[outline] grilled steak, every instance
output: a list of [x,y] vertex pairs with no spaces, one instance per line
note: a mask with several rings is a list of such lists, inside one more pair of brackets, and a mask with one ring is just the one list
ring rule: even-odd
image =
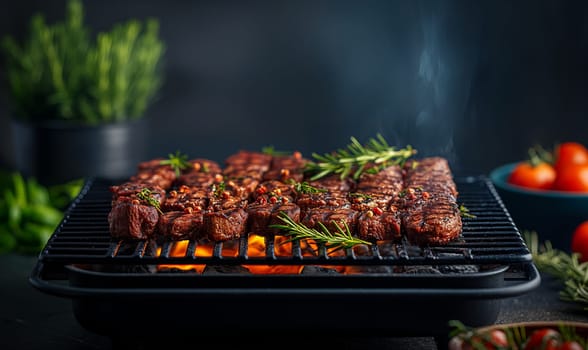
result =
[[280,213],[284,213],[295,222],[300,222],[300,207],[293,203],[276,203],[278,204],[266,203],[263,204],[255,203],[248,206],[247,210],[248,214],[248,232],[254,233],[260,235],[271,235],[279,233],[279,230],[268,226],[278,224],[283,224],[283,221],[278,218]]
[[112,194],[112,208],[108,216],[109,227],[112,236],[117,238],[138,239],[145,239],[149,237],[154,233],[159,217],[159,211],[152,205],[139,195],[146,189],[146,195],[160,205],[164,198],[165,192],[162,188],[139,183],[128,182],[117,186],[111,186],[110,190]]
[[109,227],[111,235],[116,238],[129,239],[146,239],[151,237],[155,230],[159,217],[159,212],[153,206],[142,204],[138,201],[129,197],[122,197],[113,203],[112,208],[108,216]]
[[[247,233],[271,235],[280,233],[270,225],[284,223],[277,217],[282,213],[310,228],[321,229],[322,224],[333,232],[348,227],[352,234],[367,240],[384,240],[399,241],[404,235],[412,245],[444,244],[456,238],[461,233],[462,221],[456,200],[458,193],[447,160],[438,156],[408,161],[403,167],[376,165],[368,166],[357,181],[342,179],[336,174],[313,181],[305,177],[304,168],[308,161],[298,151],[291,155],[269,155],[257,152],[240,151],[226,158],[223,169],[217,162],[202,158],[190,160],[191,166],[178,176],[170,166],[161,164],[161,158],[139,164],[137,173],[125,183],[112,187],[112,208],[108,218],[112,237],[126,239],[145,239],[155,237],[166,240],[179,240],[206,237],[213,241],[224,241],[236,239]],[[150,197],[145,199],[145,189]]]
[[308,160],[303,158],[300,152],[295,152],[291,155],[279,155],[272,158],[270,169],[263,174],[263,180],[278,180],[286,183],[290,180],[297,182],[303,181],[304,177],[304,168]]
[[204,214],[204,224],[203,228],[209,239],[213,241],[225,241],[239,238],[242,234],[246,232],[247,216],[247,212],[241,208],[234,209],[230,209],[218,211],[211,211]]
[[143,162],[138,165],[138,170],[136,174],[130,178],[131,182],[141,183],[166,189],[171,187],[176,179],[176,174],[172,168],[168,165],[161,165],[161,161],[165,159],[155,159],[149,161]]
[[403,230],[409,242],[419,245],[428,244],[444,244],[454,239],[461,233],[462,225],[460,212],[456,202],[457,190],[447,160],[439,157],[431,157],[408,163],[405,165],[407,172],[405,180],[405,186],[404,195],[401,201],[402,212],[401,217]]
[[330,232],[338,232],[340,229],[345,230],[347,225],[351,232],[355,232],[358,214],[358,212],[350,208],[346,208],[342,207],[338,208],[333,208],[323,207],[321,208],[313,208],[306,211],[300,221],[305,227],[314,228],[320,231],[320,227],[319,223],[325,226]]
[[402,226],[409,242],[416,245],[433,244],[444,244],[456,238],[461,232],[462,224],[460,212],[453,196],[445,193],[441,193],[425,199],[422,194],[417,196],[418,199],[410,201],[410,205],[405,206],[405,210],[402,215]]
[[164,239],[177,240],[200,238],[202,232],[203,222],[203,212],[181,211],[171,211],[165,213],[159,217],[159,220],[157,226],[159,233]]
[[373,173],[369,171],[364,172],[360,177],[358,183],[357,188],[355,193],[349,193],[353,208],[361,212],[358,219],[357,229],[357,233],[360,238],[368,240],[401,240],[401,219],[399,209],[399,196],[403,187],[403,170],[398,166],[394,165],[385,168]]

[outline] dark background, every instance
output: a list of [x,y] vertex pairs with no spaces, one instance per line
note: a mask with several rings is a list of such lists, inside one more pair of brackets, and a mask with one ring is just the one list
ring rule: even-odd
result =
[[[180,150],[190,155],[220,160],[238,149],[258,149],[269,144],[283,150],[300,150],[306,156],[313,152],[327,152],[345,145],[352,135],[363,141],[381,132],[391,143],[401,146],[412,144],[421,154],[447,156],[457,171],[486,173],[499,164],[524,158],[529,147],[538,143],[550,148],[556,142],[571,140],[588,143],[587,67],[588,57],[588,1],[468,1],[223,1],[104,0],[85,2],[86,23],[97,30],[109,29],[113,23],[131,18],[156,17],[160,20],[162,37],[167,47],[165,58],[165,84],[157,100],[148,111],[151,140],[147,151],[150,158]],[[32,13],[43,12],[49,22],[63,18],[66,1],[19,0],[3,4],[0,14],[0,34],[24,37]],[[13,165],[9,127],[10,109],[4,68],[0,72],[0,165]]]

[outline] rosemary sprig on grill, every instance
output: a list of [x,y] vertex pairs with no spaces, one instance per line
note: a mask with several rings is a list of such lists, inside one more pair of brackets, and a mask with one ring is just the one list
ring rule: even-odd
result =
[[537,233],[533,231],[523,231],[523,237],[533,257],[533,260],[538,269],[555,277],[564,283],[563,289],[559,293],[561,300],[579,303],[584,310],[588,310],[588,262],[581,263],[579,260],[579,254],[575,253],[569,254],[560,250],[553,248],[550,241],[546,241],[540,245]]
[[285,231],[290,238],[283,242],[284,243],[300,240],[312,239],[318,244],[324,244],[327,249],[331,252],[343,249],[351,248],[356,245],[361,244],[370,245],[373,243],[353,237],[347,224],[343,221],[339,224],[337,224],[337,232],[330,232],[322,223],[318,223],[320,230],[309,228],[302,224],[296,222],[283,212],[282,212],[277,216],[285,224],[278,224],[270,225],[270,227],[279,229]]
[[340,174],[342,180],[352,175],[354,179],[358,179],[368,165],[373,165],[378,171],[387,166],[398,164],[400,165],[417,152],[410,145],[405,148],[399,149],[390,146],[380,133],[376,138],[371,138],[366,145],[362,145],[355,137],[351,137],[351,142],[346,148],[322,155],[315,153],[311,154],[316,161],[307,163],[304,171],[313,175],[309,179],[313,181],[331,174]]
[[141,200],[145,201],[146,202],[151,206],[152,206],[161,214],[163,214],[162,210],[161,210],[159,201],[153,196],[153,192],[149,189],[147,188],[143,188],[138,194],[137,192],[137,197]]
[[182,170],[187,169],[192,166],[188,159],[187,155],[183,154],[179,151],[176,151],[175,154],[168,154],[168,159],[162,160],[159,165],[170,165],[175,172],[177,176],[180,176]]
[[325,189],[318,188],[311,185],[307,182],[297,182],[292,179],[288,179],[287,183],[293,186],[294,190],[299,193],[308,194],[310,194],[323,193],[328,191]]
[[470,213],[469,209],[465,206],[466,205],[461,204],[459,206],[460,215],[465,218],[476,218],[476,215]]

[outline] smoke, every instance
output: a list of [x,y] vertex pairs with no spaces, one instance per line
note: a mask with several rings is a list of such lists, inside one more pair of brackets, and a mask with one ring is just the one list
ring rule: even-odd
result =
[[467,132],[462,126],[466,113],[476,58],[475,43],[476,36],[474,19],[469,18],[471,10],[450,2],[424,2],[403,2],[358,8],[342,9],[320,16],[322,22],[314,24],[315,46],[333,79],[333,92],[334,104],[337,108],[334,122],[338,126],[339,140],[354,134],[360,140],[380,133],[388,140],[400,146],[411,145],[418,150],[419,156],[439,155],[447,158],[453,165],[458,166],[460,154],[456,148],[459,139]]

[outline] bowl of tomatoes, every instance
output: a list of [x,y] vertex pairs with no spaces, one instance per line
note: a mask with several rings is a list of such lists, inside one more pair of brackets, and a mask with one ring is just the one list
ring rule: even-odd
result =
[[474,329],[470,329],[460,324],[452,332],[448,347],[449,350],[495,349],[542,350],[546,349],[571,350],[580,350],[587,349],[588,343],[588,323],[572,321],[530,321],[507,324],[500,324]]
[[588,148],[577,142],[565,142],[557,145],[550,151],[535,147],[530,149],[528,159],[503,165],[496,168],[490,173],[490,178],[514,222],[520,230],[536,231],[542,240],[549,240],[555,248],[565,251],[570,252],[574,232],[579,225],[588,219]]

